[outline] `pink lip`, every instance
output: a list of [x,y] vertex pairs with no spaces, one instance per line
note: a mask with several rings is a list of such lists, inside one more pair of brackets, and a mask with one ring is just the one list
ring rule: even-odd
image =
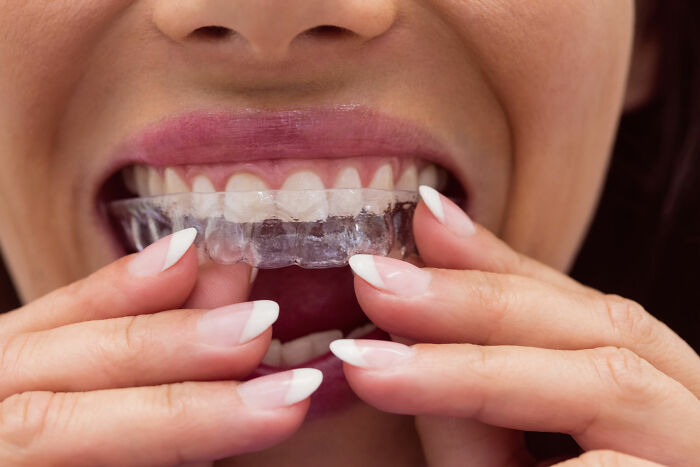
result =
[[353,106],[269,112],[252,110],[241,112],[195,112],[155,124],[121,146],[117,152],[117,165],[122,166],[132,163],[140,163],[157,167],[190,164],[209,164],[270,159],[293,159],[338,158],[370,156],[420,157],[440,164],[453,171],[451,159],[436,139],[422,128],[378,113],[370,109]]

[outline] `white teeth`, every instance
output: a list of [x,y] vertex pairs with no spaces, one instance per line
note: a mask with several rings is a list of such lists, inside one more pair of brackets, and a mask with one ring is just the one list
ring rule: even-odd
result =
[[374,213],[381,214],[387,210],[391,205],[394,197],[392,191],[394,189],[393,170],[390,164],[385,164],[377,169],[368,187],[372,189],[385,190],[387,191],[384,193],[378,193],[373,199],[371,205],[366,206],[367,210]]
[[[336,216],[354,216],[360,213],[363,205],[362,194],[359,190],[354,191],[330,192],[328,196],[330,210],[330,214]],[[333,188],[338,189],[361,189],[362,185],[359,173],[354,167],[349,167],[344,169],[339,173]]]
[[335,182],[333,188],[361,188],[362,184],[359,173],[356,168],[352,167],[348,167],[341,170],[338,175]]
[[149,175],[148,168],[144,166],[137,165],[134,168],[133,176],[134,174],[134,182],[136,189],[136,193],[141,197],[150,196],[149,185],[148,181]]
[[406,168],[396,184],[396,190],[414,191],[414,192],[418,190],[418,176],[416,167],[412,165]]
[[[218,197],[198,196],[194,196],[192,200],[192,208],[195,215],[199,217],[208,217],[211,215],[216,215],[219,211],[220,206]],[[198,175],[192,181],[192,191],[195,193],[212,193],[216,191],[213,184],[206,176]]]
[[155,196],[163,194],[164,190],[164,186],[163,177],[159,174],[157,170],[153,168],[149,168],[147,172],[148,176],[148,191],[151,196]]
[[329,352],[329,346],[332,341],[343,338],[342,332],[336,329],[315,333],[281,344],[278,339],[273,339],[267,352],[262,361],[266,364],[272,366],[290,367],[297,366]]
[[281,213],[291,220],[308,221],[314,221],[326,218],[328,215],[328,203],[325,192],[305,192],[302,190],[324,190],[325,188],[321,178],[313,172],[309,171],[300,171],[289,176],[285,181],[277,195],[277,206]]
[[351,339],[360,338],[366,336],[378,328],[372,323],[368,323],[364,325],[351,331],[345,338]]
[[230,195],[226,194],[225,210],[224,215],[227,220],[234,222],[257,222],[272,217],[274,210],[274,198],[270,195],[261,195],[257,192],[268,190],[268,186],[261,178],[249,173],[240,173],[231,176],[227,182],[226,187],[226,193],[240,192]]
[[319,356],[329,352],[330,343],[334,341],[343,338],[343,334],[340,330],[332,330],[316,333],[309,336],[311,339],[313,344],[314,356]]
[[281,355],[282,366],[286,366],[289,367],[298,365],[313,359],[314,354],[313,342],[309,335],[289,342],[284,343],[282,346],[282,357]]
[[228,179],[225,190],[228,192],[253,191],[263,191],[268,189],[268,187],[264,181],[258,176],[248,173],[239,173],[233,175]]
[[[332,188],[345,191],[327,193],[322,178],[313,170],[303,170],[290,174],[278,190],[272,191],[263,178],[247,172],[238,172],[231,175],[225,186],[225,192],[238,192],[235,196],[225,197],[224,216],[227,220],[235,222],[257,222],[270,218],[277,212],[281,220],[292,220],[311,222],[327,218],[329,214],[335,216],[355,216],[364,210],[384,212],[393,200],[393,190],[416,191],[420,183],[439,189],[447,179],[446,172],[440,171],[433,165],[428,165],[418,174],[415,165],[409,164],[395,183],[392,164],[386,163],[377,168],[366,188],[387,191],[386,196],[379,194],[373,196],[371,205],[364,206],[363,185],[358,169],[353,166],[346,166],[339,170]],[[122,174],[126,188],[139,196],[143,197],[182,193],[213,193],[217,191],[211,179],[202,173],[188,181],[180,175],[180,171],[176,166],[162,170],[142,165],[134,165],[123,169]],[[217,202],[205,196],[199,197],[194,196],[193,207],[196,215],[215,214],[212,209],[221,207],[224,197],[217,197]],[[271,191],[267,197],[258,193]],[[251,194],[239,192],[256,192]]]
[[166,168],[164,172],[164,187],[163,192],[166,194],[172,194],[179,193],[190,192],[189,188],[185,183],[179,176],[174,169],[170,168]]
[[378,168],[373,177],[368,187],[373,189],[394,190],[394,185],[393,171],[390,164],[385,164]]
[[272,339],[270,345],[266,354],[262,360],[264,364],[277,367],[281,366],[281,357],[282,345],[279,339]]
[[433,188],[438,189],[439,176],[437,170],[437,168],[431,164],[422,169],[418,177],[418,185],[426,185]]
[[212,182],[205,176],[199,175],[193,179],[192,184],[192,191],[196,193],[205,193],[216,192]]

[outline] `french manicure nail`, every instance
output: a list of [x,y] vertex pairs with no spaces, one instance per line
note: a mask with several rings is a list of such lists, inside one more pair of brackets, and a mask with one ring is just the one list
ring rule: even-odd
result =
[[330,345],[330,349],[332,353],[345,362],[358,367],[369,369],[384,369],[404,363],[412,358],[415,353],[414,349],[405,345],[395,342],[359,339],[360,340],[348,339],[334,340]]
[[323,379],[323,373],[317,369],[301,368],[260,377],[241,384],[236,388],[243,403],[252,407],[264,409],[274,409],[293,405],[305,399],[318,389]]
[[431,187],[424,185],[419,187],[420,196],[435,218],[456,236],[461,238],[468,237],[476,233],[476,227],[469,217],[460,207]]
[[430,273],[407,262],[386,257],[367,255],[354,255],[349,260],[350,268],[360,277],[378,289],[401,296],[414,296],[424,294],[428,289],[431,277]]
[[258,301],[235,304],[215,309],[207,312],[198,320],[197,327],[200,338],[205,344],[216,346],[235,346],[248,342],[261,334],[277,320],[279,315],[279,305],[273,301],[262,300]]
[[128,269],[131,274],[138,277],[154,276],[168,269],[177,263],[184,255],[192,245],[197,235],[197,230],[193,228],[188,228],[174,233],[157,241],[140,252],[129,264]]

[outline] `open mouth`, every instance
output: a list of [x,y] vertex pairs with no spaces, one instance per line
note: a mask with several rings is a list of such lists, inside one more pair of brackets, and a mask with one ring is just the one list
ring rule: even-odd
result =
[[[393,123],[388,127],[394,131],[373,133],[379,127],[388,126],[380,120],[351,118],[331,126],[320,125],[324,140],[318,140],[319,125],[303,126],[307,118],[303,114],[294,124],[295,131],[275,136],[260,134],[260,128],[270,124],[270,117],[243,122],[259,134],[261,143],[271,145],[272,149],[250,148],[250,135],[232,141],[228,136],[222,137],[218,127],[213,131],[210,121],[194,129],[188,125],[189,137],[184,145],[181,125],[175,124],[155,139],[162,144],[153,147],[151,132],[135,146],[131,144],[125,152],[124,160],[103,186],[100,201],[103,207],[122,199],[141,199],[186,193],[257,193],[275,189],[275,206],[258,197],[237,198],[237,204],[221,206],[221,217],[234,221],[265,222],[274,208],[283,210],[292,221],[312,224],[330,216],[344,216],[349,219],[358,212],[356,193],[361,189],[380,190],[384,194],[398,191],[415,193],[420,185],[428,185],[453,198],[464,200],[465,190],[455,176],[434,158],[427,158],[415,141],[415,134],[411,130],[409,139],[398,134]],[[325,269],[307,269],[294,266],[274,269],[260,269],[251,291],[251,300],[274,300],[280,304],[280,317],[273,327],[273,340],[256,374],[272,372],[281,368],[316,367],[328,372],[330,364],[329,342],[345,337],[385,339],[389,336],[371,324],[355,299],[352,273],[348,267],[333,267]],[[210,208],[207,196],[187,206],[195,218],[199,212]],[[128,253],[136,248],[115,227],[114,232]],[[342,375],[341,363],[333,361],[334,370]],[[320,200],[314,197],[325,190],[329,192]],[[345,158],[338,148],[349,147]],[[164,155],[163,147],[172,149],[170,155]],[[299,152],[309,153],[312,157],[300,157]],[[328,157],[320,155],[326,149]],[[220,146],[227,146],[223,154]]]

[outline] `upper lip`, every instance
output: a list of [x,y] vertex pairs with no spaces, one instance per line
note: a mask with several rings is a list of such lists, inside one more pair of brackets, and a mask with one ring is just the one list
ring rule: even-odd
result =
[[435,137],[419,126],[384,115],[371,109],[355,106],[340,106],[329,108],[318,108],[270,112],[257,110],[209,112],[198,111],[171,118],[154,124],[128,140],[117,149],[117,156],[113,160],[119,168],[131,164],[143,164],[156,167],[197,164],[209,164],[290,158],[307,159],[379,156],[418,157],[437,163],[456,173],[452,158]]

